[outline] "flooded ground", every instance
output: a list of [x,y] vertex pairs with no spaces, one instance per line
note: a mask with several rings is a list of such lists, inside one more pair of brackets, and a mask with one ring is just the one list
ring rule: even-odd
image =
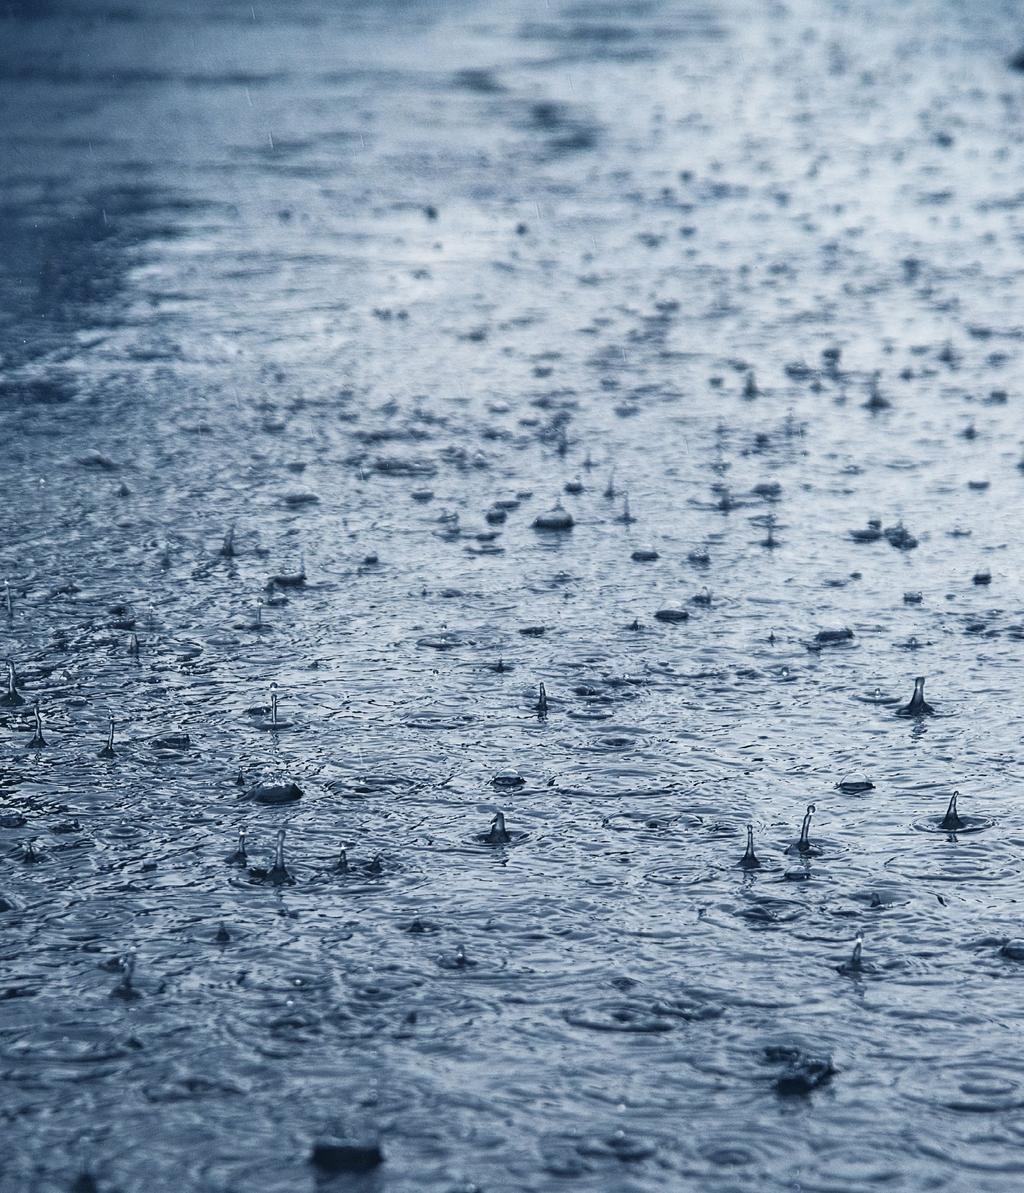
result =
[[[1023,33],[1011,3],[667,0],[255,4],[231,0],[8,0],[0,6],[0,422],[5,440],[3,632],[22,703],[2,707],[0,1099],[3,1191],[601,1190],[1003,1193],[1024,1183],[1021,873],[1021,393],[1024,75],[1008,65]],[[900,715],[921,675],[933,715]]]

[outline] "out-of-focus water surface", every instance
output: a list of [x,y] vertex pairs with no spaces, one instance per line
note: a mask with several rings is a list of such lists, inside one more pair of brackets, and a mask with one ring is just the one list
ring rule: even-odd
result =
[[[6,0],[0,6],[0,413],[4,441],[2,646],[26,703],[2,713],[0,1072],[3,1190],[305,1190],[327,1180],[308,1160],[316,1140],[381,1141],[385,1164],[338,1186],[385,1191],[566,1190],[1012,1191],[1024,1183],[1024,1089],[1021,916],[1021,396],[1024,76],[1008,65],[1023,30],[1010,2],[563,0],[243,3],[239,0]],[[267,870],[281,826],[293,885],[277,886],[226,860],[244,826],[250,867]],[[296,783],[303,798],[271,807],[239,797],[255,785]],[[936,716],[898,717],[920,674]],[[567,532],[532,527],[558,501],[576,522]],[[953,789],[969,833],[940,828]],[[789,852],[811,802],[810,853]],[[268,689],[274,682],[282,726],[264,729]],[[482,843],[497,809],[513,841]],[[761,867],[740,868],[749,823]],[[98,758],[113,715],[115,758]],[[38,698],[45,747],[31,746]],[[837,789],[859,771],[872,790]]]

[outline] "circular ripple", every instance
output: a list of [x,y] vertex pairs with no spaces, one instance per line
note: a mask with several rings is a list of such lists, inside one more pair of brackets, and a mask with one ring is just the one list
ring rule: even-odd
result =
[[917,831],[942,834],[950,836],[958,836],[978,832],[993,826],[995,821],[989,818],[965,815],[959,815],[959,826],[954,829],[943,827],[943,817],[936,817],[915,821],[913,826]]
[[905,1096],[914,1101],[964,1114],[993,1114],[1024,1108],[1024,1063],[1012,1059],[994,1058],[952,1060],[940,1066],[915,1066],[897,1082]]

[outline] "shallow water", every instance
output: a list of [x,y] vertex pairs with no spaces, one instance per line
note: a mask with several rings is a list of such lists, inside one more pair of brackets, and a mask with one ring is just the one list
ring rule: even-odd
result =
[[[7,468],[0,538],[12,602],[3,637],[27,704],[3,710],[0,1053],[5,1189],[65,1190],[85,1171],[105,1190],[313,1189],[312,1143],[328,1135],[382,1141],[386,1164],[343,1188],[405,1190],[1018,1190],[1024,1178],[1020,963],[999,948],[1020,935],[1021,543],[1012,514],[1019,500],[1023,76],[1006,67],[1021,32],[1012,5],[621,2],[329,4],[7,2],[0,10],[0,402]],[[250,866],[269,868],[280,826],[294,885],[273,886],[226,862],[244,825]],[[804,1096],[778,1092],[794,1048],[837,1071]],[[245,784],[298,784],[302,799],[272,806],[239,799]],[[973,833],[935,832],[955,788]],[[899,718],[920,674],[935,717]],[[574,518],[571,531],[532,528],[558,501]],[[504,847],[480,842],[499,808],[514,838]],[[788,852],[813,801],[810,854]],[[261,726],[273,681],[286,727]],[[750,822],[760,869],[740,868]],[[875,786],[853,795],[835,785],[859,773]],[[116,961],[135,950],[129,999]],[[863,968],[840,971],[863,933]],[[46,747],[30,749],[36,698]],[[857,543],[870,518],[894,533]],[[113,714],[115,758],[98,759]]]

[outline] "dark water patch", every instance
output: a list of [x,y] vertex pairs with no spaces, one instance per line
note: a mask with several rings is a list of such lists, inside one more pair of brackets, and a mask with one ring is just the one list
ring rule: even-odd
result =
[[682,857],[652,868],[645,869],[642,876],[645,883],[649,883],[668,888],[699,886],[715,881],[717,876],[713,868],[704,860],[699,857]]
[[476,68],[467,68],[457,72],[453,79],[454,85],[474,93],[482,95],[492,95],[501,94],[505,90],[490,70]]
[[402,775],[372,774],[357,774],[350,777],[328,779],[325,783],[326,788],[332,792],[347,799],[363,799],[381,796],[410,794],[429,785],[429,781]]
[[[7,297],[0,323],[7,344],[4,354],[8,367],[76,347],[76,334],[115,319],[126,309],[128,273],[144,259],[146,242],[174,231],[176,225],[166,220],[175,214],[174,204],[187,202],[153,184],[127,183],[81,193],[72,188],[29,211],[19,206],[0,206],[0,282]],[[3,378],[7,398],[46,405],[62,405],[73,397],[73,377],[60,370]]]
[[676,998],[633,998],[620,1000],[609,1000],[584,1009],[573,1009],[565,1012],[565,1019],[570,1025],[601,1032],[617,1032],[646,1034],[669,1032],[684,1024],[717,1019],[724,1013],[721,1007],[707,1003]]
[[556,157],[592,150],[600,143],[601,128],[580,110],[563,102],[544,100],[538,100],[530,105],[522,121],[522,128],[539,139],[545,153]]
[[800,918],[806,910],[803,904],[794,900],[772,895],[753,894],[747,896],[735,910],[735,914],[753,928],[771,928],[784,925]]

